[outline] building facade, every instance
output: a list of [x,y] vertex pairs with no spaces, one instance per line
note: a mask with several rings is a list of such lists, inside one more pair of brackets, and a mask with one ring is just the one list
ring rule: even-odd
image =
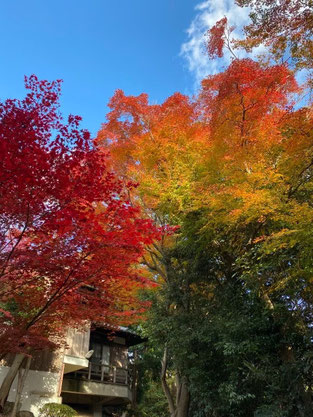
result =
[[[134,364],[129,357],[129,348],[142,342],[141,338],[124,327],[114,331],[103,328],[95,328],[84,331],[69,330],[67,334],[67,347],[61,351],[52,352],[47,350],[34,355],[23,390],[20,411],[30,411],[34,416],[38,417],[40,408],[47,403],[64,403],[75,409],[80,417],[101,417],[112,416],[115,409],[131,403],[135,400],[136,380],[136,372]],[[9,368],[10,363],[4,363],[0,368],[0,384],[4,378]],[[16,391],[17,381],[14,381],[8,398],[8,402],[14,402]]]

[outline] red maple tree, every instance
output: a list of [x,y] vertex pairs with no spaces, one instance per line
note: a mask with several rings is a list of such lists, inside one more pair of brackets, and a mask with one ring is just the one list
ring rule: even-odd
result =
[[59,112],[60,81],[39,81],[34,75],[26,79],[26,87],[29,91],[23,100],[7,100],[0,104],[0,322],[0,356],[10,352],[28,353],[33,348],[39,349],[61,340],[66,326],[78,326],[89,321],[113,322],[116,317],[130,320],[142,310],[143,306],[136,298],[136,289],[149,284],[134,266],[140,259],[144,246],[157,238],[158,232],[149,220],[143,219],[138,208],[129,203],[127,196],[129,190],[134,184],[122,184],[115,175],[105,167],[109,156],[95,147],[89,133],[79,127],[80,117],[70,116],[65,124]]

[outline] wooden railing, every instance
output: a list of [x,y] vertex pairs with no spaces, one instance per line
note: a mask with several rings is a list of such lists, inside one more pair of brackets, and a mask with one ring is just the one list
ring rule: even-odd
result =
[[64,378],[75,378],[88,380],[105,383],[126,385],[131,386],[132,380],[132,374],[131,369],[117,366],[102,364],[100,361],[99,363],[90,361],[88,369],[82,369],[65,375]]

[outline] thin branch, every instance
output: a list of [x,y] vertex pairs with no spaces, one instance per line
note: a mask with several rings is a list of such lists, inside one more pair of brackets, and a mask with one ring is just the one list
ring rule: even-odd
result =
[[[298,184],[294,187],[290,187],[290,188],[287,194],[288,199],[292,197],[293,194],[305,183],[305,179],[302,179],[304,180],[298,182]],[[300,179],[306,171],[313,166],[313,159],[312,159],[309,164],[302,169],[298,176]]]
[[22,231],[19,236],[17,240],[7,258],[3,266],[0,276],[3,276],[5,273],[6,268],[16,248],[20,242],[28,226],[30,214],[30,207],[28,202],[27,207],[27,214],[25,224]]
[[58,295],[61,291],[62,293],[62,288],[66,287],[66,284],[70,278],[77,269],[81,264],[90,254],[90,252],[89,252],[80,259],[75,266],[75,267],[70,270],[62,284],[52,295],[50,298],[44,305],[35,315],[26,327],[27,330],[37,322],[40,317],[50,306],[50,305],[54,303],[55,299],[59,299]]

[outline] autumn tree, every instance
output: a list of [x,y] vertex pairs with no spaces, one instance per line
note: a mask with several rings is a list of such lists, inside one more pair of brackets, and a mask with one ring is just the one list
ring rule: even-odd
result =
[[1,209],[0,238],[1,249],[0,256],[1,305],[0,322],[0,352],[2,357],[8,353],[17,353],[16,359],[0,389],[0,402],[3,406],[16,373],[25,356],[31,354],[32,349],[54,348],[64,341],[64,330],[69,326],[78,327],[90,322],[130,322],[141,313],[144,305],[137,300],[135,291],[149,284],[136,266],[142,254],[144,245],[152,243],[159,233],[150,220],[141,217],[139,208],[129,202],[128,193],[134,185],[130,183],[124,184],[107,168],[107,155],[95,148],[88,132],[79,127],[80,117],[70,116],[65,124],[59,112],[60,81],[40,81],[33,75],[24,81],[29,94],[22,100],[6,100],[0,104],[0,205]]
[[[149,105],[147,95],[143,94],[137,97],[126,97],[122,91],[117,91],[109,104],[111,111],[107,116],[108,121],[103,126],[98,135],[98,145],[111,152],[114,170],[124,177],[125,181],[138,181],[140,185],[132,191],[132,200],[140,202],[147,216],[157,222],[159,226],[168,230],[169,226],[175,227],[179,225],[181,218],[188,208],[192,207],[191,190],[200,173],[198,163],[203,148],[207,130],[206,125],[196,124],[199,116],[198,111],[190,99],[178,93],[173,95],[161,105]],[[163,236],[160,242],[148,247],[144,256],[143,261],[160,285],[166,287],[179,285],[179,277],[176,273],[178,269],[173,262],[169,254],[169,249],[175,244],[176,238],[173,234],[169,236]],[[167,397],[171,415],[181,417],[188,415],[189,401],[188,383],[182,369],[176,367],[175,371],[176,379],[176,400],[170,390],[166,376],[171,354],[166,346],[167,336],[163,341],[163,356],[162,383],[164,391]],[[176,304],[179,310],[188,310],[188,304]],[[163,299],[168,315],[172,305]],[[189,287],[188,279],[183,285],[182,290]]]
[[[306,281],[307,271],[311,269],[303,244],[305,240],[298,235],[304,233],[311,220],[301,221],[295,212],[309,215],[307,209],[312,196],[305,191],[311,180],[311,156],[312,142],[310,109],[292,110],[292,96],[297,90],[293,75],[285,66],[265,67],[249,60],[234,60],[225,72],[204,80],[200,99],[205,105],[204,112],[211,127],[211,155],[207,162],[207,172],[198,206],[207,210],[201,220],[201,229],[211,236],[210,246],[216,248],[221,269],[222,284],[225,280],[251,294],[255,294],[265,305],[264,315],[268,315],[281,338],[280,343],[272,345],[276,356],[276,366],[284,370],[284,377],[276,386],[281,386],[281,394],[291,384],[290,375],[295,372],[297,382],[293,393],[281,398],[275,409],[274,402],[267,405],[272,410],[270,415],[275,415],[282,409],[282,415],[310,415],[312,402],[312,393],[306,387],[311,385],[310,377],[302,367],[311,351],[310,313],[312,306],[306,295],[310,293],[310,277]],[[268,382],[267,390],[272,385]]]
[[[246,28],[247,38],[240,42],[231,40],[232,29],[224,16],[207,34],[207,50],[210,58],[221,57],[226,47],[232,56],[232,62],[226,70],[203,79],[201,91],[193,101],[177,93],[160,105],[149,105],[146,95],[127,97],[118,90],[110,103],[111,111],[98,136],[99,143],[112,152],[114,169],[124,176],[125,181],[138,181],[140,185],[131,196],[144,207],[147,216],[179,227],[175,235],[148,249],[143,260],[160,286],[150,296],[152,302],[145,328],[154,349],[163,348],[160,369],[162,387],[168,401],[171,416],[217,417],[250,416],[310,416],[312,407],[312,285],[311,237],[312,211],[312,113],[310,107],[293,107],[301,92],[287,63],[291,53],[292,69],[311,68],[311,3],[305,2],[237,1],[240,6],[252,6],[252,24]],[[262,43],[267,45],[271,54],[269,60],[237,59],[236,47],[244,47],[248,50]],[[176,384],[168,379],[177,376]]]
[[245,39],[237,44],[243,46],[249,51],[254,47],[263,44],[268,47],[277,59],[291,59],[297,68],[312,68],[312,63],[313,41],[312,37],[313,31],[313,4],[311,0],[284,0],[280,1],[276,0],[236,0],[237,4],[242,7],[250,6],[251,10],[250,14],[251,22],[244,28],[245,32]]
[[313,6],[311,0],[285,0],[281,1],[263,0],[236,0],[235,3],[242,7],[250,7],[250,23],[243,27],[244,37],[238,38],[232,34],[235,27],[231,26],[226,15],[207,31],[206,47],[209,58],[214,59],[222,57],[227,49],[232,59],[238,59],[239,55],[255,52],[255,48],[261,47],[259,58],[265,61],[279,64],[286,63],[297,73],[298,72],[302,82],[303,96],[299,101],[303,100],[303,97],[311,99],[312,85],[312,76]]
[[[310,285],[311,269],[310,252],[311,196],[310,191],[312,163],[312,122],[310,110],[306,108],[296,110],[292,108],[293,96],[299,92],[294,76],[285,65],[266,66],[249,59],[235,60],[224,72],[205,78],[195,102],[176,93],[161,105],[149,105],[146,96],[127,97],[119,90],[110,102],[112,110],[98,137],[98,142],[113,153],[114,169],[124,175],[124,179],[141,182],[131,198],[140,201],[148,216],[180,226],[175,235],[148,249],[143,260],[155,276],[159,276],[160,289],[155,292],[154,301],[147,324],[150,336],[164,348],[162,382],[172,416],[207,416],[214,411],[217,416],[251,415],[254,411],[264,415],[309,416],[312,403],[310,369],[306,367],[311,348],[310,314],[312,310]],[[169,363],[178,383],[173,391],[166,378],[166,367]],[[204,403],[201,411],[194,408],[198,401],[207,399],[210,391],[212,395],[210,402]],[[238,384],[239,378],[245,378],[245,393]],[[297,383],[291,388],[291,375],[296,375]],[[261,336],[252,344],[253,331]],[[204,365],[205,357],[210,357],[210,364]],[[210,375],[211,383],[202,383]],[[178,392],[178,404],[172,396]],[[202,339],[211,341],[206,347]],[[240,368],[243,359],[247,365]],[[239,349],[239,339],[244,342]]]

